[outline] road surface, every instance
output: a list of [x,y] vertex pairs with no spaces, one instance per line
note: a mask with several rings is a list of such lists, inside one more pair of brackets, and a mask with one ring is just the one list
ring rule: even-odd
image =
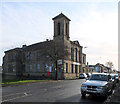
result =
[[[32,83],[21,85],[15,86],[3,87],[2,90],[2,102],[26,102],[32,103],[39,102],[53,102],[51,103],[60,102],[80,102],[84,103],[99,104],[103,104],[105,100],[106,99],[104,99],[100,97],[96,97],[89,95],[86,96],[86,98],[83,98],[81,97],[80,88],[83,81],[84,83],[84,79],[78,79],[74,80],[62,80],[50,82],[40,82]],[[8,104],[10,103],[7,103]]]

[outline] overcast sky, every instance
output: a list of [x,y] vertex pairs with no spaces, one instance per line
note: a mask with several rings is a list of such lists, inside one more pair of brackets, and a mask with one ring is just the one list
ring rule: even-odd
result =
[[[23,44],[29,45],[34,43],[41,42],[46,40],[46,38],[51,39],[53,39],[53,23],[52,18],[56,16],[62,12],[64,14],[69,18],[71,19],[70,24],[70,40],[78,40],[81,46],[83,46],[83,52],[86,53],[87,57],[87,61],[90,65],[94,65],[99,62],[99,63],[104,64],[104,66],[107,61],[112,61],[115,69],[118,69],[118,2],[2,2],[1,10],[1,15],[0,28],[2,28],[1,34],[0,45],[0,56],[1,60],[0,61],[0,65],[2,65],[2,58],[4,55],[4,51],[14,48],[18,47],[22,47]],[[84,47],[88,47],[86,48],[84,50]]]

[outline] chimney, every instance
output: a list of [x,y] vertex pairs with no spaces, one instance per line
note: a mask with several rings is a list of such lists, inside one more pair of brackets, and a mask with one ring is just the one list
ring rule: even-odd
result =
[[24,48],[28,45],[22,45],[22,48]]

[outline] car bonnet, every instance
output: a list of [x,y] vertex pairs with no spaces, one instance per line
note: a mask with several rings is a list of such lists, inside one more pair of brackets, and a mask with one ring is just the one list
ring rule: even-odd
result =
[[82,84],[93,86],[105,86],[107,83],[107,81],[100,81],[96,80],[98,81],[94,80],[88,80]]

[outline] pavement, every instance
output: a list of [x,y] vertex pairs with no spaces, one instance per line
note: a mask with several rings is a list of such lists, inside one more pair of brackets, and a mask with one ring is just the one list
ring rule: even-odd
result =
[[119,82],[113,92],[112,95],[110,95],[104,103],[105,104],[120,104],[120,79]]

